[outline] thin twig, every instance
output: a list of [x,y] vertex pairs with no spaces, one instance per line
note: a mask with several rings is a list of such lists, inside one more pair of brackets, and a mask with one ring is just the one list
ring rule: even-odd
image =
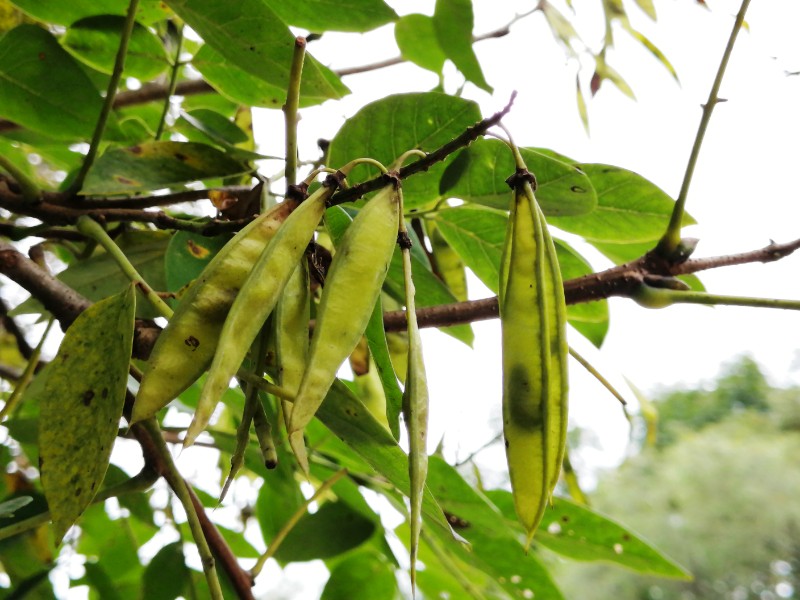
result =
[[157,142],[161,137],[164,130],[171,103],[171,99],[175,92],[178,81],[178,76],[180,71],[181,65],[180,57],[182,50],[184,31],[184,26],[182,23],[178,29],[176,44],[175,54],[171,68],[169,87],[166,97],[164,101],[164,105],[157,129],[154,138]]
[[88,152],[83,161],[80,171],[70,186],[68,193],[73,196],[78,193],[82,187],[86,177],[93,164],[98,152],[108,120],[113,108],[115,98],[124,68],[128,45],[135,23],[135,18],[139,0],[130,0],[126,19],[121,36],[113,70],[109,82],[104,102],[93,135]]
[[287,100],[283,107],[285,122],[285,177],[287,188],[296,184],[297,174],[298,149],[297,140],[298,112],[301,80],[306,48],[306,39],[299,35],[295,40],[293,56],[290,71],[289,83],[287,91]]
[[658,245],[657,252],[665,257],[670,257],[678,250],[681,241],[680,232],[685,211],[685,206],[689,189],[704,137],[714,109],[718,103],[723,101],[718,96],[725,71],[739,32],[743,25],[745,16],[750,0],[743,0],[732,29],[707,101],[703,108],[702,115],[687,165],[680,191],[664,236]]

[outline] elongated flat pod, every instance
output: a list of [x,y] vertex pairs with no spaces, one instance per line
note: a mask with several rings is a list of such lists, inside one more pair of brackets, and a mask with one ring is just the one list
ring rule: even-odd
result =
[[132,412],[132,422],[142,421],[152,416],[196,381],[211,363],[228,312],[252,267],[268,242],[297,205],[296,200],[286,200],[258,217],[235,235],[220,251],[187,289],[167,326],[159,335],[150,357],[143,370],[143,377]]
[[399,200],[396,184],[393,180],[366,203],[350,225],[337,248],[324,286],[310,347],[308,364],[292,409],[289,428],[290,442],[300,465],[307,473],[308,465],[302,431],[313,417],[333,382],[340,366],[355,348],[365,329],[386,275],[397,237],[399,210]]
[[285,221],[258,258],[229,311],[219,338],[219,342],[192,421],[186,433],[183,447],[190,446],[207,425],[219,400],[237,371],[256,337],[281,296],[285,286],[304,254],[323,215],[327,201],[338,186],[341,179],[331,175],[322,187],[300,204]]
[[561,279],[554,247],[535,199],[531,182],[534,178],[525,170],[521,170],[509,180],[514,189],[501,281],[499,286],[503,360],[503,418],[507,460],[517,514],[531,539],[542,517],[558,478],[565,445],[567,414],[567,389],[566,366],[568,353],[565,334],[566,310]]
[[[285,389],[296,395],[307,363],[309,344],[310,297],[308,267],[306,261],[300,261],[287,283],[275,309],[273,320],[278,383]],[[285,424],[288,429],[292,402],[282,401],[281,405]]]

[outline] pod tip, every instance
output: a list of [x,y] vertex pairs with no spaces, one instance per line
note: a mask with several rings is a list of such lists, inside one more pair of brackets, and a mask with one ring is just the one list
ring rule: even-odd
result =
[[308,476],[310,472],[309,469],[308,458],[302,429],[289,432],[289,442],[298,462],[304,473]]

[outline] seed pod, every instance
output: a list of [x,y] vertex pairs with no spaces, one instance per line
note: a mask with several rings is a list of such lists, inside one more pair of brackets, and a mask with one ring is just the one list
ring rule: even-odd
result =
[[300,261],[324,212],[327,201],[338,186],[344,174],[327,178],[326,183],[295,209],[262,252],[233,303],[224,324],[208,376],[202,389],[195,414],[184,439],[184,447],[188,447],[205,428],[218,402],[243,360],[267,318],[274,308],[288,280]]
[[[297,393],[307,363],[309,342],[310,299],[308,267],[307,262],[301,260],[287,283],[275,309],[273,320],[278,382],[283,388],[294,394]],[[281,406],[284,417],[284,424],[288,427],[292,404],[287,401],[282,401]]]
[[288,198],[251,222],[226,244],[188,288],[169,323],[159,336],[150,357],[143,370],[143,377],[132,412],[132,423],[144,420],[152,416],[191,385],[207,369],[213,358],[226,316],[238,292],[262,250],[298,203]]
[[503,360],[503,417],[507,459],[517,514],[527,531],[530,543],[558,480],[565,449],[567,417],[567,377],[566,310],[562,282],[554,246],[533,193],[534,177],[525,169],[518,155],[518,171],[508,181],[514,190],[499,285]]
[[303,438],[303,430],[313,417],[334,380],[338,369],[354,349],[364,332],[387,272],[397,237],[399,209],[397,182],[393,180],[390,184],[381,189],[361,210],[350,225],[336,251],[324,286],[310,347],[308,364],[292,409],[289,430],[289,439],[301,467],[308,473],[308,463]]
[[[403,397],[403,415],[409,437],[410,518],[410,553],[412,594],[416,585],[416,565],[422,521],[422,503],[428,468],[427,439],[428,421],[428,397],[427,377],[422,352],[422,344],[415,310],[415,292],[412,276],[410,249],[410,242],[402,244],[402,240],[409,240],[401,234],[401,241],[406,303],[407,331],[409,340],[408,355],[408,366]],[[405,226],[401,228],[405,234]]]

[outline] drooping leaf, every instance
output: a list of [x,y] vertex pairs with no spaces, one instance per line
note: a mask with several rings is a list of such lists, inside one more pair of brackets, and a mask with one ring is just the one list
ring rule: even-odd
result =
[[378,553],[373,551],[366,551],[356,553],[337,563],[333,569],[322,593],[321,600],[393,600],[397,593],[397,583],[392,565],[382,556]]
[[[106,74],[112,74],[121,35],[124,27],[125,18],[121,16],[104,15],[82,19],[70,26],[62,39],[63,46],[81,61]],[[158,37],[144,26],[135,23],[129,42],[124,71],[125,75],[138,78],[145,81],[153,79],[166,70],[168,62],[164,47]]]
[[395,11],[381,0],[345,0],[334,2],[327,0],[305,0],[301,2],[286,2],[282,0],[264,0],[286,24],[318,33],[330,31],[365,32],[385,24],[397,18]]
[[[374,418],[353,393],[341,382],[337,380],[329,391],[316,416],[331,431],[348,445],[380,474],[405,495],[409,495],[409,482],[407,456],[394,439],[390,432]],[[426,488],[423,504],[423,512],[430,523],[438,525],[449,536],[450,528],[430,490]]]
[[441,74],[447,56],[439,44],[432,17],[415,13],[401,17],[395,24],[395,39],[400,50],[402,57],[423,68]]
[[473,8],[471,0],[437,0],[433,18],[434,29],[441,48],[447,56],[465,77],[480,88],[491,93],[492,89],[486,81],[476,55],[473,49],[473,42],[472,33],[474,22]]
[[[244,0],[234,3],[222,3],[215,0],[165,0],[167,4],[199,34],[205,41],[233,65],[283,90],[278,107],[285,102],[295,38],[286,25],[263,0]],[[332,72],[308,55],[304,64],[300,95],[327,98],[339,98],[347,93],[347,89]]]
[[[57,278],[90,300],[95,302],[124,290],[129,286],[129,280],[116,263],[106,252],[100,252],[86,259],[75,262],[65,270],[58,274]],[[146,231],[131,231],[119,237],[116,242],[128,259],[154,290],[167,290],[164,268],[164,253],[171,238],[166,232]],[[154,318],[159,315],[137,289],[137,316],[141,318]],[[31,298],[14,309],[13,314],[26,314],[44,310],[38,301]]]
[[[504,142],[494,139],[479,139],[460,153],[443,174],[440,186],[440,194],[507,211],[511,192],[505,180],[516,171],[512,153]],[[581,215],[591,212],[597,205],[597,196],[589,178],[580,168],[563,162],[536,149],[520,148],[523,158],[537,180],[536,197],[545,216]]]
[[282,562],[295,562],[331,558],[357,547],[370,538],[375,530],[375,523],[352,509],[346,503],[336,501],[323,504],[316,513],[308,514],[301,518],[285,539],[275,554],[275,558]]
[[186,565],[183,550],[183,543],[179,541],[165,545],[158,551],[144,570],[142,581],[142,593],[141,597],[154,600],[174,600],[183,594],[190,581],[190,572]]
[[[429,463],[429,485],[459,535],[463,536],[471,545],[471,551],[466,550],[462,545],[448,541],[446,548],[461,560],[476,567],[489,574],[513,597],[534,597],[538,599],[563,600],[563,597],[551,579],[548,571],[533,550],[526,553],[521,541],[525,537],[520,535],[519,530],[508,526],[500,513],[485,497],[462,478],[454,468],[438,457],[432,456]],[[439,534],[438,530],[429,530]]]
[[[588,508],[559,497],[554,497],[552,507],[547,510],[534,540],[563,556],[582,561],[603,561],[612,562],[642,573],[682,579],[691,578],[686,570],[638,536],[612,520]],[[506,519],[515,519],[511,493],[504,490],[493,490],[486,492],[493,504],[501,510]]]
[[[580,168],[586,173],[597,193],[598,203],[594,211],[579,217],[566,216],[552,217],[550,222],[560,228],[582,236],[591,242],[605,242],[624,243],[645,242],[659,239],[663,235],[675,202],[663,191],[654,184],[636,173],[622,168],[599,164],[580,164]],[[687,215],[682,222],[686,225],[694,223],[694,219]]]
[[[424,151],[432,151],[458,135],[481,118],[478,107],[474,102],[436,92],[393,95],[366,105],[347,121],[331,141],[328,153],[328,163],[337,169],[349,161],[361,157],[369,156],[387,166],[409,149],[418,148]],[[407,211],[439,197],[438,183],[444,168],[443,163],[436,164],[426,173],[409,178],[403,182],[404,204]],[[353,169],[349,178],[350,182],[359,182],[375,175],[374,167],[358,166]]]
[[92,134],[102,106],[102,98],[92,82],[78,63],[57,41],[50,33],[35,25],[21,25],[7,33],[0,40],[0,116],[55,139],[88,139]]
[[40,456],[39,461],[42,483],[52,516],[55,541],[59,541],[81,514],[97,492],[105,474],[122,413],[132,346],[135,299],[133,285],[127,291],[94,304],[84,311],[68,329],[57,355],[41,376],[45,378],[41,397],[37,398],[40,406],[39,431]]
[[125,194],[146,190],[154,190],[176,184],[199,180],[243,174],[250,168],[231,158],[219,150],[207,145],[191,142],[158,141],[140,144],[129,148],[112,148],[107,151],[95,162],[88,175],[81,193],[86,195],[99,194]]

